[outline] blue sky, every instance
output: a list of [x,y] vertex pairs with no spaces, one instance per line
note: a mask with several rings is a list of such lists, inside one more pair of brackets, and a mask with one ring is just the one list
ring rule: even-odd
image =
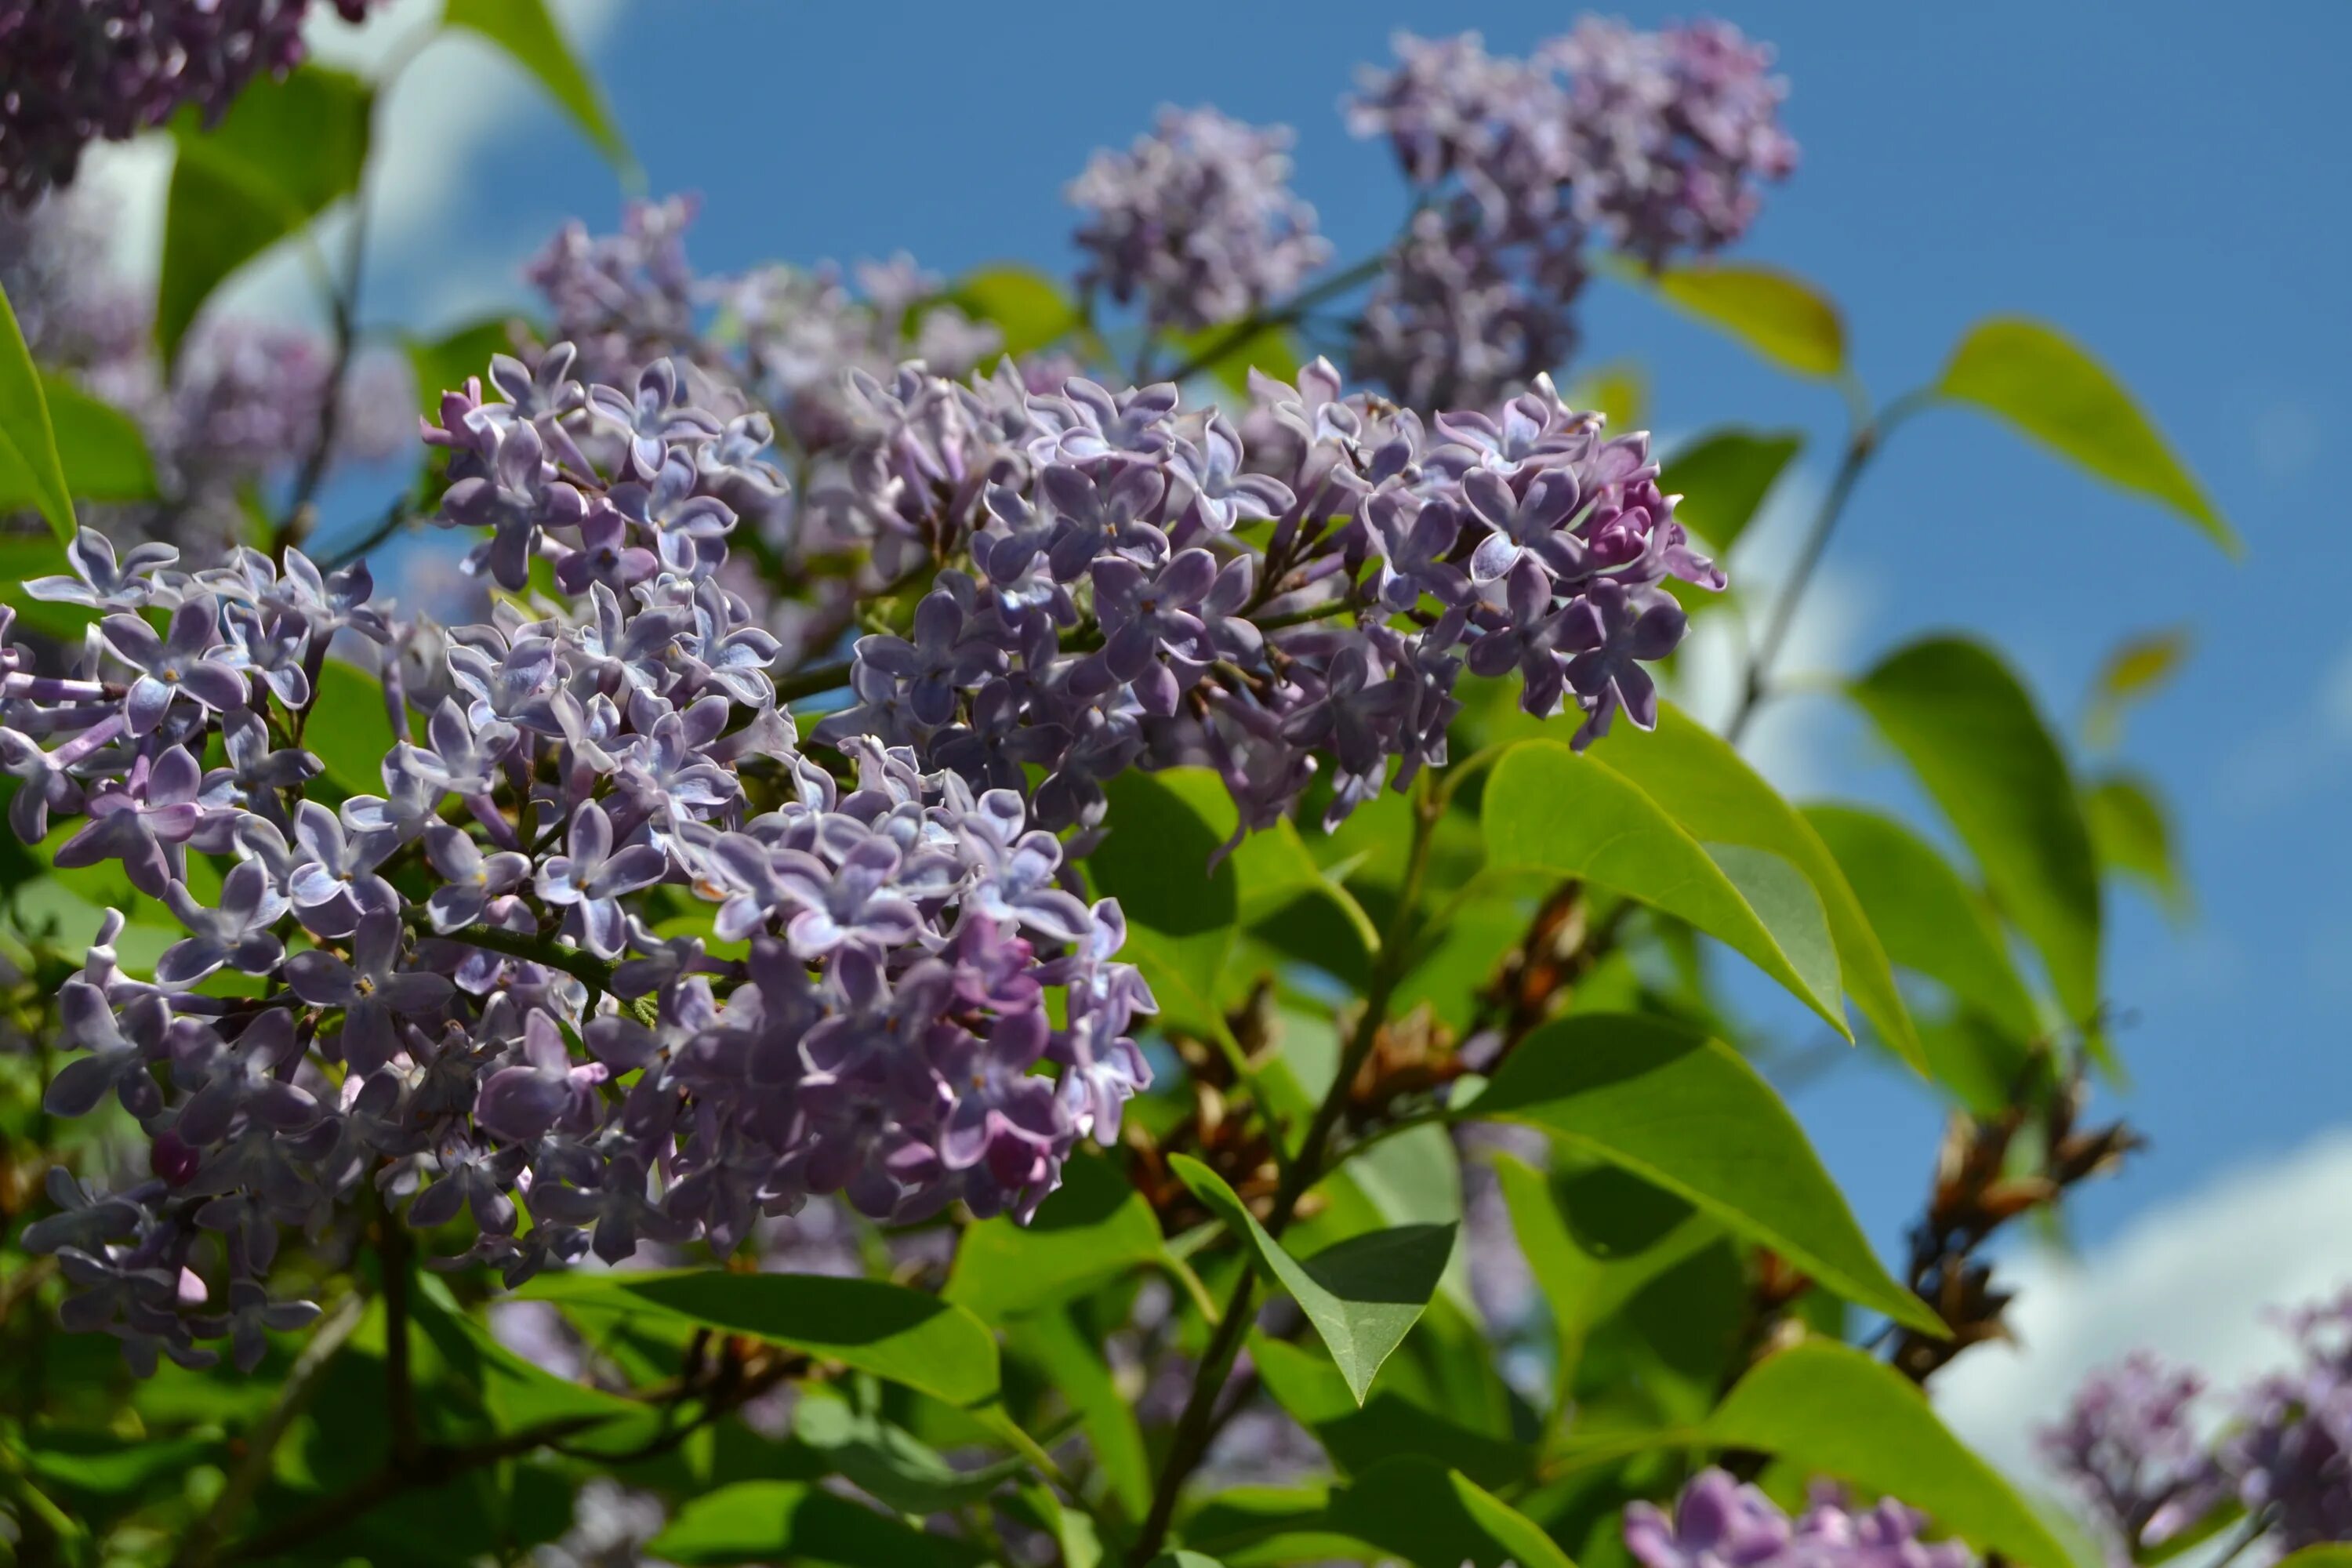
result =
[[[1978,417],[1939,410],[1906,427],[1858,493],[1824,584],[1816,650],[1858,664],[1927,628],[1967,628],[2010,650],[2053,714],[2071,722],[2099,659],[2125,635],[2187,622],[2200,645],[2188,673],[2132,718],[2123,754],[2170,796],[2199,904],[2181,929],[2128,894],[2115,900],[2108,973],[2134,1081],[2122,1106],[2156,1145],[2124,1178],[2084,1194],[2078,1233],[2095,1245],[2241,1167],[2325,1134],[2352,1111],[2352,622],[2343,605],[2352,544],[2327,484],[2352,337],[2343,297],[2346,141],[2338,77],[2352,41],[2352,8],[2315,3],[2215,11],[2190,5],[1866,6],[1736,2],[1721,13],[1779,47],[1804,161],[1744,248],[1814,279],[1843,303],[1859,371],[1881,397],[1927,378],[1970,320],[2001,310],[2051,318],[2122,374],[2248,541],[2249,559],[2234,565],[2176,519],[2092,483]],[[1568,25],[1569,9],[1520,4],[984,7],[638,3],[574,13],[655,191],[698,190],[706,202],[692,249],[705,268],[908,251],[949,273],[1000,257],[1066,267],[1069,218],[1059,191],[1094,146],[1129,140],[1168,100],[1296,125],[1299,184],[1346,258],[1375,247],[1395,224],[1401,195],[1382,149],[1349,139],[1335,110],[1357,61],[1385,59],[1390,30],[1482,28],[1493,48],[1513,51]],[[376,312],[449,311],[511,285],[513,266],[567,215],[608,226],[619,197],[611,176],[551,112],[489,74],[499,113],[436,166],[371,300]],[[1727,343],[1622,291],[1596,287],[1586,312],[1587,363],[1630,354],[1653,373],[1652,422],[1670,435],[1727,421],[1808,426],[1825,447],[1840,427],[1832,392],[1783,378]],[[1796,1103],[1874,1232],[1890,1246],[1922,1192],[1937,1112],[1895,1075],[1857,1064],[1801,1091]],[[1903,801],[1903,782],[1853,723],[1822,704],[1777,737],[1775,765],[1838,794]]]

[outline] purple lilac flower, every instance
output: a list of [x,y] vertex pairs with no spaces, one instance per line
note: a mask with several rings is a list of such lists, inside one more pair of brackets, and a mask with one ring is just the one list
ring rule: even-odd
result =
[[1811,1507],[1793,1521],[1755,1486],[1739,1483],[1724,1470],[1709,1468],[1689,1481],[1675,1502],[1672,1516],[1647,1501],[1628,1504],[1622,1527],[1626,1549],[1643,1568],[1969,1568],[1976,1559],[1957,1541],[1928,1542],[1918,1538],[1926,1518],[1890,1498],[1865,1510],[1848,1508],[1835,1487],[1815,1486]]
[[2197,1427],[2195,1415],[2205,1380],[2190,1370],[2168,1365],[2148,1352],[2137,1351],[2119,1363],[2092,1373],[2078,1389],[2063,1420],[2037,1433],[2039,1449],[2091,1508],[2108,1536],[2110,1561],[2128,1564],[2139,1549],[2161,1544],[2203,1516],[2228,1489]]
[[2352,1294],[2328,1303],[2294,1312],[2284,1319],[2297,1340],[2301,1363],[2291,1370],[2262,1377],[2239,1396],[2238,1427],[2219,1448],[2219,1466],[2249,1512],[2267,1512],[2275,1546],[2286,1553],[2317,1543],[2352,1540]]
[[1150,327],[1190,331],[1233,319],[1295,290],[1305,277],[1329,258],[1329,246],[1316,231],[1316,213],[1289,189],[1291,132],[1286,127],[1251,127],[1207,108],[1187,111],[1163,108],[1153,133],[1137,140],[1129,153],[1099,152],[1068,190],[1069,200],[1087,214],[1076,239],[1089,257],[1080,283],[1103,289],[1118,303],[1139,305]]

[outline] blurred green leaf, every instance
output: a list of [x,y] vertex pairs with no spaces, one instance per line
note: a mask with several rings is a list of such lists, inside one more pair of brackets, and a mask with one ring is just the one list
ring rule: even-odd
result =
[[321,666],[316,698],[302,733],[302,745],[323,763],[327,778],[347,793],[374,795],[383,792],[382,765],[395,744],[382,685],[373,675],[339,659],[330,658]]
[[1852,1036],[1842,1009],[1840,962],[1820,897],[1801,870],[1778,856],[1741,843],[1705,847],[1632,780],[1552,741],[1516,744],[1498,761],[1486,787],[1480,822],[1492,867],[1533,867],[1564,877],[1580,878],[1674,915],[1747,956],[1849,1039]]
[[1580,375],[1562,396],[1570,408],[1601,412],[1610,428],[1622,434],[1646,427],[1649,396],[1648,380],[1639,363],[1621,359],[1605,363]]
[[1851,886],[1891,961],[1932,979],[2024,1041],[2037,1037],[2042,1027],[2037,1005],[2010,957],[2005,936],[1989,906],[1937,850],[1902,824],[1875,811],[1835,804],[1805,806],[1804,816],[1843,868]]
[[2120,488],[2155,500],[2182,516],[2233,555],[2242,549],[2233,531],[2121,384],[2083,347],[2046,322],[2003,316],[1978,322],[1957,347],[1935,388],[1943,397],[1978,405],[2086,471]]
[[1450,1224],[1402,1226],[1347,1238],[1301,1262],[1288,1254],[1215,1173],[1188,1155],[1171,1155],[1171,1167],[1194,1195],[1220,1216],[1268,1275],[1289,1290],[1322,1338],[1358,1403],[1362,1404],[1380,1368],[1426,1309],[1452,1253],[1458,1227]]
[[1746,1373],[1704,1426],[1707,1438],[1724,1447],[1759,1450],[1876,1492],[1900,1498],[1983,1552],[1997,1552],[2030,1568],[2072,1568],[2068,1555],[2048,1529],[1994,1469],[1974,1455],[1942,1425],[1921,1391],[1893,1369],[1853,1348],[1813,1339],[1769,1357]]
[[757,1479],[725,1486],[688,1500],[646,1550],[649,1555],[690,1567],[779,1561],[838,1568],[963,1568],[982,1562],[985,1554],[970,1543],[926,1531],[811,1484]]
[[898,1512],[923,1515],[961,1508],[981,1500],[1025,1469],[1027,1461],[1016,1457],[967,1470],[958,1469],[935,1450],[898,1426],[855,1406],[839,1391],[814,1384],[803,1390],[793,1408],[793,1435],[819,1453],[832,1469]]
[[1759,432],[1742,428],[1728,428],[1704,435],[1675,448],[1662,463],[1661,488],[1681,497],[1674,514],[1719,555],[1729,552],[1746,531],[1765,500],[1804,443],[1799,431]]
[[443,393],[463,388],[468,376],[485,376],[492,355],[514,353],[511,315],[502,313],[462,325],[435,340],[407,337],[404,344],[410,364],[422,414],[428,419],[439,418]]
[[1234,330],[1230,324],[1215,325],[1192,333],[1176,335],[1172,341],[1176,361],[1188,363],[1200,354],[1219,351],[1200,363],[1199,374],[1210,375],[1234,393],[1245,396],[1249,394],[1249,373],[1254,369],[1279,382],[1296,382],[1300,363],[1298,352],[1288,331],[1281,327],[1265,323],[1236,341],[1228,342]]
[[2124,715],[2128,708],[2167,685],[2187,659],[2194,642],[2190,629],[2183,625],[2127,639],[2111,653],[2094,679],[2084,718],[2084,736],[2090,746],[2109,749],[2121,741]]
[[2352,1568],[2352,1545],[2337,1543],[2323,1543],[2302,1548],[2280,1559],[2273,1568]]
[[1402,1458],[1376,1466],[1332,1498],[1323,1518],[1327,1527],[1424,1568],[1574,1568],[1570,1559],[1536,1524],[1457,1471],[1427,1458]]
[[602,1451],[625,1452],[657,1436],[663,1419],[658,1411],[605,1391],[557,1376],[508,1348],[485,1326],[461,1309],[438,1279],[418,1279],[411,1305],[415,1328],[429,1339],[444,1362],[473,1391],[500,1431],[516,1431],[547,1421],[579,1418],[601,1423],[571,1439],[575,1445]]
[[1720,860],[1719,846],[1738,845],[1769,852],[1800,870],[1816,896],[1830,927],[1841,983],[1891,1049],[1916,1068],[1924,1067],[1915,1031],[1890,968],[1889,959],[1841,864],[1801,816],[1725,741],[1671,704],[1662,703],[1657,728],[1647,733],[1628,727],[1589,757],[1628,779]]
[[445,24],[472,31],[491,42],[536,79],[626,181],[640,178],[633,153],[611,116],[609,107],[586,66],[563,36],[544,0],[446,0]]
[[1050,1384],[1081,1419],[1092,1445],[1092,1459],[1108,1479],[1111,1494],[1131,1521],[1142,1521],[1150,1508],[1153,1483],[1150,1456],[1133,1405],[1120,1389],[1096,1338],[1081,1331],[1067,1310],[1041,1312],[1017,1321],[1007,1329],[1007,1345],[1012,1354],[1044,1371]]
[[[68,493],[78,500],[114,502],[149,500],[158,495],[156,476],[144,437],[137,423],[121,410],[84,390],[69,378],[44,369],[39,375]],[[28,475],[5,448],[0,448],[0,512],[41,505]],[[52,551],[48,557],[57,572],[66,570],[62,556]]]
[[961,1407],[993,1398],[1000,1386],[996,1341],[984,1324],[963,1309],[913,1289],[876,1280],[802,1274],[733,1274],[714,1269],[541,1276],[523,1289],[526,1296],[557,1301],[568,1310],[649,1314],[770,1341],[895,1382]]
[[963,1229],[943,1299],[966,1308],[985,1322],[999,1323],[1055,1306],[1102,1281],[1160,1258],[1164,1244],[1155,1213],[1108,1157],[1080,1154],[1065,1163],[1062,1185],[1045,1201],[1028,1226],[1001,1216],[968,1226]]
[[1813,285],[1786,270],[1748,263],[1706,263],[1668,268],[1653,276],[1626,266],[1620,274],[1646,282],[1663,298],[1689,315],[1727,331],[1767,360],[1804,375],[1833,376],[1846,366],[1843,326],[1837,307]]
[[[1165,1552],[1151,1559],[1146,1568],[1224,1568],[1218,1560],[1196,1552],[1181,1550]],[[2299,1565],[2299,1568],[2324,1568],[2324,1564]]]
[[2171,825],[2152,784],[2132,773],[2116,772],[2088,783],[2083,802],[2102,868],[2140,881],[2176,918],[2187,914],[2189,905],[2189,892],[2179,870]]
[[1011,262],[978,268],[951,284],[947,298],[974,320],[993,323],[1004,336],[1004,353],[1017,357],[1048,346],[1078,326],[1077,310],[1059,282],[1034,268]]
[[33,362],[5,290],[0,290],[0,494],[20,494],[32,500],[61,543],[71,542],[77,527],[67,475],[61,460],[44,383]]
[[357,190],[369,151],[373,90],[355,75],[306,63],[280,79],[261,76],[240,93],[217,125],[206,130],[193,109],[184,110],[172,127],[178,152],[167,198],[156,329],[167,363],[175,362],[187,332],[213,291],[242,265]]
[[194,1465],[219,1462],[226,1446],[220,1437],[206,1436],[131,1440],[116,1433],[50,1428],[33,1432],[21,1450],[26,1468],[46,1482],[91,1496],[115,1498],[145,1490],[161,1479],[173,1481]]
[[1309,1430],[1341,1472],[1355,1476],[1398,1456],[1412,1455],[1440,1460],[1485,1485],[1504,1486],[1525,1478],[1533,1458],[1525,1446],[1465,1426],[1457,1416],[1467,1413],[1383,1386],[1360,1405],[1339,1369],[1328,1359],[1298,1345],[1255,1332],[1248,1344],[1252,1362],[1270,1394],[1284,1410]]
[[2101,897],[2090,833],[2065,759],[2023,685],[1996,654],[1975,641],[1937,637],[1898,649],[1847,689],[1905,760],[1975,858],[1996,905],[2038,949],[2070,1020],[2092,1020],[2100,1005]]
[[1578,1015],[1544,1025],[1520,1044],[1466,1113],[1533,1125],[1696,1205],[1738,1234],[1772,1248],[1828,1289],[1925,1332],[1945,1332],[1935,1314],[1885,1272],[1800,1127],[1772,1089],[1731,1047],[1676,1023],[1631,1015]]

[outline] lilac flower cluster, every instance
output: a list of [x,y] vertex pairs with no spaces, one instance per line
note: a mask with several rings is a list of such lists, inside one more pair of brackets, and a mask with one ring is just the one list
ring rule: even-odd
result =
[[1584,251],[1592,234],[1650,267],[1718,248],[1741,236],[1758,209],[1757,183],[1782,178],[1795,166],[1795,146],[1778,122],[1783,84],[1769,75],[1769,54],[1725,24],[1706,23],[1647,33],[1591,18],[1523,59],[1488,55],[1475,33],[1437,41],[1400,35],[1394,69],[1367,69],[1346,113],[1357,134],[1387,138],[1418,197],[1414,216],[1390,257],[1355,334],[1353,367],[1413,404],[1489,401],[1562,361],[1575,343],[1572,303],[1585,279]]
[[2233,1397],[2231,1415],[2210,1433],[2199,1409],[2203,1380],[2142,1352],[2085,1380],[2061,1422],[2040,1434],[2042,1452],[2091,1507],[2119,1563],[2183,1534],[2228,1500],[2241,1505],[2282,1552],[2322,1542],[2352,1541],[2352,1293],[2284,1317],[2301,1351],[2298,1364],[2255,1379]]
[[[215,121],[256,74],[289,71],[303,56],[301,30],[310,0],[6,0],[0,4],[0,195],[20,205],[72,179],[84,146],[96,140],[120,141],[163,124],[183,105],[194,105],[208,121]],[[350,22],[362,19],[371,0],[335,0],[335,8]]]
[[1119,304],[1139,304],[1149,329],[1194,330],[1235,318],[1296,289],[1305,277],[1329,259],[1329,245],[1317,233],[1315,211],[1289,189],[1291,132],[1286,127],[1254,127],[1206,108],[1190,110],[1164,108],[1154,133],[1137,139],[1129,152],[1100,151],[1068,189],[1068,199],[1087,215],[1075,237],[1089,258],[1079,281],[1104,289]]
[[[69,668],[44,675],[16,648],[0,673],[0,763],[19,780],[11,823],[28,840],[76,822],[54,858],[64,868],[112,862],[188,929],[144,980],[117,963],[115,914],[59,998],[71,1058],[47,1089],[53,1113],[81,1116],[112,1098],[152,1140],[155,1180],[110,1194],[58,1181],[59,1213],[27,1233],[75,1285],[67,1321],[120,1336],[134,1364],[206,1361],[225,1337],[242,1365],[308,1308],[266,1293],[282,1227],[319,1238],[371,1188],[426,1230],[470,1215],[475,1240],[456,1260],[494,1264],[514,1281],[550,1263],[700,1237],[723,1249],[813,1194],[839,1193],[869,1216],[911,1220],[959,1199],[978,1215],[1033,1212],[1078,1138],[1113,1139],[1124,1101],[1150,1079],[1129,1030],[1154,999],[1118,953],[1125,928],[1114,900],[1087,905],[1062,886],[1062,847],[1009,789],[981,789],[868,737],[844,737],[847,785],[803,755],[769,671],[777,646],[719,580],[741,485],[763,484],[764,417],[721,421],[684,399],[676,370],[656,363],[626,389],[574,381],[568,344],[448,395],[431,438],[448,451],[447,521],[485,531],[472,563],[512,593],[546,560],[564,597],[509,596],[486,623],[437,632],[387,615],[362,564],[325,574],[291,549],[280,565],[251,549],[193,573],[160,543],[121,554],[90,531],[72,550],[73,575],[33,581],[30,593],[102,612]],[[337,635],[401,651],[383,661],[394,745],[375,793],[340,799],[300,743]]]
[[1622,1528],[1626,1549],[1643,1568],[1972,1568],[1975,1559],[1961,1542],[1922,1541],[1923,1515],[1889,1498],[1866,1510],[1850,1509],[1836,1488],[1816,1484],[1811,1506],[1793,1521],[1756,1487],[1740,1483],[1722,1469],[1709,1468],[1692,1479],[1676,1500],[1672,1517],[1650,1503],[1638,1501],[1626,1507]]
[[1669,576],[1720,588],[1722,574],[1690,550],[1640,434],[1610,438],[1598,416],[1568,409],[1546,382],[1496,411],[1441,414],[1427,429],[1414,414],[1341,389],[1337,373],[1318,360],[1291,385],[1259,377],[1240,426],[1214,409],[1185,414],[1172,384],[1115,392],[1076,377],[1056,393],[1032,393],[1009,371],[960,384],[907,366],[890,385],[860,381],[869,434],[851,473],[856,512],[897,558],[943,562],[905,634],[877,633],[857,642],[851,682],[856,701],[817,727],[820,742],[866,735],[958,772],[975,788],[1021,788],[1026,768],[1041,770],[1033,809],[1050,828],[1099,821],[1107,780],[1131,765],[1208,764],[1225,777],[1246,832],[1290,810],[1329,757],[1332,822],[1392,780],[1401,789],[1423,764],[1442,764],[1459,674],[1520,675],[1527,710],[1549,716],[1571,700],[1585,714],[1578,745],[1605,732],[1619,710],[1649,726],[1656,698],[1644,665],[1672,652],[1684,629],[1684,612],[1659,584]]

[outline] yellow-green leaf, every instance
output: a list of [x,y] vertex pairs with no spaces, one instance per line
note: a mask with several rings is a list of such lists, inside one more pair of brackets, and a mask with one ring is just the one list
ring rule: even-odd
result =
[[2046,322],[2003,316],[1978,322],[1957,347],[1936,388],[1942,396],[1979,406],[2098,478],[2169,507],[2233,554],[2242,549],[2236,535],[2124,386],[2083,347]]
[[47,395],[5,290],[0,290],[0,489],[19,489],[45,517],[59,543],[69,543],[78,531],[69,488],[60,458]]
[[1793,431],[1757,432],[1740,427],[1712,432],[1678,447],[1662,462],[1661,488],[1680,496],[1674,515],[1717,552],[1728,552],[1747,530],[1769,493],[1803,444],[1802,433]]
[[1651,278],[1651,286],[1664,299],[1686,313],[1728,331],[1769,361],[1802,374],[1825,377],[1838,374],[1845,366],[1844,333],[1840,311],[1820,289],[1791,272],[1752,263],[1710,263],[1667,269]]
[[497,46],[536,80],[626,180],[639,178],[635,159],[592,75],[558,26],[544,0],[446,0],[445,21],[450,26],[469,29]]

